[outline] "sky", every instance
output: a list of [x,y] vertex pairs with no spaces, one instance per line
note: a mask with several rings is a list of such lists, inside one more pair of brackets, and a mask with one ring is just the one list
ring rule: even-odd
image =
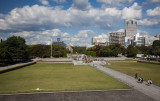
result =
[[23,37],[28,45],[41,44],[51,44],[51,38],[54,42],[58,37],[67,44],[70,44],[76,46],[87,46],[91,44],[91,37],[102,37],[106,40],[108,40],[109,32],[123,30],[124,28],[124,19],[136,19],[138,24],[137,28],[139,33],[143,35],[148,35],[155,36],[156,34],[160,34],[160,0],[0,0],[0,38],[5,39],[12,36],[19,36]]

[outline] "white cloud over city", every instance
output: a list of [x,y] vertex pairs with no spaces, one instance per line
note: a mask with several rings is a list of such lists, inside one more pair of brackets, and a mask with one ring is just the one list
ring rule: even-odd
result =
[[[36,4],[31,6],[26,5],[20,8],[15,8],[11,10],[8,14],[4,14],[0,13],[0,33],[8,34],[9,36],[13,35],[20,36],[26,38],[28,44],[35,44],[40,42],[40,43],[47,44],[50,37],[62,37],[63,40],[68,42],[69,44],[69,40],[70,40],[76,44],[77,44],[84,41],[84,39],[89,40],[90,36],[96,36],[97,33],[101,36],[105,38],[109,37],[108,36],[108,32],[109,32],[113,29],[117,22],[118,23],[124,21],[124,19],[137,19],[138,23],[138,25],[143,26],[151,26],[158,25],[160,22],[160,7],[156,6],[154,8],[146,10],[145,15],[143,12],[142,5],[138,4],[138,2],[133,2],[136,0],[95,0],[102,5],[100,6],[102,7],[94,7],[90,2],[92,1],[86,0],[72,0],[72,4],[66,9],[65,9],[61,6],[51,6],[51,2],[57,3],[59,4],[64,3],[62,4],[69,2],[66,0],[39,0],[40,5]],[[75,33],[70,33],[66,31],[60,29],[63,28],[83,28]],[[96,27],[103,30],[108,30],[107,34],[105,34],[101,32],[90,30],[91,27]],[[155,3],[159,3],[159,0],[149,0],[151,1],[146,1],[146,3],[150,2],[154,4]],[[123,26],[120,28],[119,29],[123,28]]]

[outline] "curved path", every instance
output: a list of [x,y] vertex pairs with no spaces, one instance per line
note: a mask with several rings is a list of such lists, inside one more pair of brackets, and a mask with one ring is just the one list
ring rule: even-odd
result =
[[156,86],[152,84],[151,86],[145,85],[148,83],[144,81],[141,85],[141,83],[137,83],[137,79],[134,78],[125,74],[111,69],[106,67],[104,67],[98,64],[95,64],[91,63],[90,66],[91,66],[102,72],[103,72],[108,75],[109,75],[114,78],[126,84],[139,91],[151,97],[156,100],[160,101],[160,87]]

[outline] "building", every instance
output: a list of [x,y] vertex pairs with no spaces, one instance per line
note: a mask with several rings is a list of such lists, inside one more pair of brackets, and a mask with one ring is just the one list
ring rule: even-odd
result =
[[97,45],[102,42],[103,38],[101,37],[93,37],[91,41],[92,45]]
[[145,45],[145,37],[144,36],[140,36],[140,34],[138,33],[133,37],[132,44],[135,46],[141,46]]
[[93,37],[91,40],[91,44],[94,45],[98,45],[107,46],[108,45],[108,41],[107,43],[106,40],[101,37]]
[[57,41],[53,41],[53,43],[51,44],[59,46],[64,46],[64,41],[60,41],[60,38],[57,38]]
[[159,38],[160,41],[160,34],[158,34],[154,37]]
[[150,36],[145,36],[145,46],[151,46],[153,43],[153,41],[158,40],[160,39],[158,37]]
[[109,37],[109,41],[110,43],[108,44],[112,45],[117,43],[122,45],[123,47],[125,44],[125,33],[123,32],[111,32]]
[[125,20],[125,36],[128,37],[133,38],[135,34],[136,36],[137,32],[137,21],[135,19],[131,19],[129,20]]

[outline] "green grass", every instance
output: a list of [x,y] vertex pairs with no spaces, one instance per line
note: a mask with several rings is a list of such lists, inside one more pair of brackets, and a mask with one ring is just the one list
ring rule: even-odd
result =
[[92,90],[96,89],[99,90],[118,89],[126,89],[131,88],[126,85],[120,82],[93,68],[89,66],[75,66],[69,63],[63,64],[59,64],[61,63],[56,64],[52,63],[53,64],[38,63],[40,64],[36,64],[26,67],[16,70],[0,74],[0,91],[10,91],[25,90],[29,90],[38,88],[43,89],[74,89],[72,88],[79,90],[84,89]]
[[160,65],[152,64],[143,63],[133,62],[111,62],[111,65],[105,65],[108,67],[116,70],[127,74],[132,76],[135,77],[135,75],[137,72],[139,77],[143,77],[146,82],[149,78],[150,79],[153,81],[153,84],[160,86]]

